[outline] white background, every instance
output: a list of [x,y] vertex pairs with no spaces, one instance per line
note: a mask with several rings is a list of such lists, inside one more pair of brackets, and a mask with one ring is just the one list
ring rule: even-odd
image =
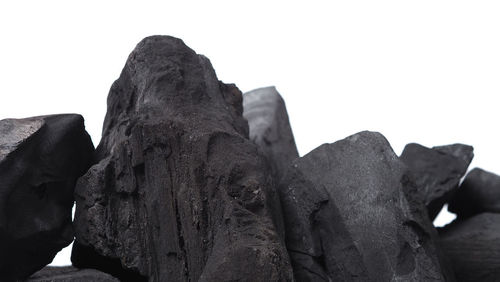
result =
[[[82,114],[95,144],[99,142],[102,123],[105,114],[107,93],[112,83],[118,76],[130,52],[143,37],[156,34],[172,35],[181,38],[194,50],[209,57],[221,81],[235,83],[244,91],[275,84],[285,99],[299,150],[302,155],[323,143],[336,141],[356,132],[367,129],[383,132],[399,155],[406,143],[415,142],[430,146],[459,142],[474,145],[476,155],[472,165],[500,173],[499,115],[500,73],[500,5],[498,1],[303,1],[178,1],[170,3],[166,1],[4,1],[0,2],[0,118],[72,112]],[[66,250],[56,258],[54,264],[68,264],[70,251]],[[439,224],[450,220],[451,215],[443,215]]]

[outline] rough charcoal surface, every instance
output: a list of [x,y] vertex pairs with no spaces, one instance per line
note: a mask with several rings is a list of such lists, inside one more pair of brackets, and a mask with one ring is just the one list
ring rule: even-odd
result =
[[500,176],[478,168],[475,168],[469,172],[448,205],[448,210],[457,214],[458,219],[462,219],[481,213],[485,212],[500,213]]
[[257,146],[248,139],[248,125],[242,114],[242,94],[234,85],[224,84],[218,80],[208,59],[197,54],[178,39],[166,36],[153,36],[140,42],[130,56],[118,80],[113,84],[108,97],[108,109],[103,128],[103,136],[97,151],[99,161],[79,181],[76,189],[75,242],[71,260],[76,266],[99,268],[122,280],[177,281],[284,281],[294,279],[283,239],[283,225],[277,189],[265,158],[258,153]]
[[110,275],[94,269],[78,269],[71,266],[65,267],[46,267],[32,275],[26,282],[93,282],[120,282],[119,280]]
[[500,214],[492,213],[482,213],[463,220],[456,221],[440,229],[441,244],[446,254],[451,260],[458,282],[470,282],[483,281],[488,282],[499,281],[500,273]]
[[452,281],[453,277],[441,272],[441,264],[430,231],[428,222],[425,226],[412,213],[411,202],[407,201],[404,191],[410,183],[406,174],[407,168],[397,157],[387,141],[381,134],[373,132],[362,132],[332,144],[324,144],[306,155],[294,161],[280,185],[280,197],[282,201],[286,230],[286,242],[297,281]]
[[418,144],[410,143],[405,147],[400,159],[409,167],[417,186],[419,187],[417,192],[426,204],[429,216],[433,221],[443,207],[451,198],[458,187],[460,180],[465,174],[470,163],[473,157],[473,147],[461,144],[455,144],[430,148],[425,147]]
[[75,114],[43,116],[22,119],[6,119],[0,121],[0,281],[13,281],[25,278],[50,263],[58,251],[72,242],[73,238],[72,220],[73,192],[77,178],[85,173],[92,163],[93,145],[89,136],[85,130],[83,118]]
[[252,141],[257,144],[269,161],[272,167],[276,179],[280,179],[286,171],[291,162],[299,156],[291,128],[284,100],[278,92],[275,87],[265,87],[246,92],[243,96],[243,116],[247,119],[249,126],[249,136]]

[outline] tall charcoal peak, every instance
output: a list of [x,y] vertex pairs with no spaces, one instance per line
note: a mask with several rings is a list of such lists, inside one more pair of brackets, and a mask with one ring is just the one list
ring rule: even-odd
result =
[[73,193],[77,179],[91,166],[94,147],[90,138],[85,130],[83,117],[76,114],[62,114],[19,119],[5,119],[0,121],[0,281],[15,281],[24,279],[51,262],[57,252],[73,241],[72,216],[72,209],[74,201]]
[[475,168],[466,175],[464,180],[450,201],[448,206],[448,210],[457,214],[457,218],[460,220],[470,217],[474,215],[486,212],[495,213],[500,213],[500,176],[479,168]]
[[131,54],[119,78],[112,86],[108,98],[108,109],[103,128],[103,137],[98,147],[99,161],[78,182],[76,190],[75,241],[72,256],[73,264],[78,267],[97,268],[125,281],[291,281],[293,275],[283,239],[284,234],[280,204],[277,191],[266,159],[259,154],[257,146],[248,139],[248,125],[242,114],[242,95],[236,86],[219,82],[208,59],[195,53],[179,39],[166,36],[154,36],[143,39]]
[[257,89],[247,92],[243,96],[243,106],[244,110],[243,115],[247,120],[249,125],[249,136],[252,141],[257,144],[263,153],[268,159],[272,167],[276,179],[280,179],[286,171],[291,162],[299,156],[290,124],[284,100],[274,86]]
[[385,138],[380,133],[364,131],[331,144],[324,144],[302,157],[295,160],[287,172],[279,188],[283,209],[286,231],[286,243],[291,259],[296,281],[454,281],[453,273],[443,268],[443,262],[436,243],[437,234],[427,218],[413,212],[420,207],[412,207],[419,202],[408,201],[406,193],[411,182],[407,174],[407,168],[398,158]]
[[248,138],[248,125],[242,116],[243,109],[241,92],[235,85],[222,83],[218,80],[209,60],[202,55],[197,54],[180,39],[167,36],[152,36],[146,38],[139,43],[129,56],[125,66],[118,80],[113,83],[108,98],[108,108],[103,127],[102,139],[98,147],[98,152],[101,159],[113,153],[113,147],[127,140],[135,123],[143,121],[153,123],[167,120],[171,123],[185,123],[198,130],[205,130],[206,125],[200,125],[198,120],[206,119],[206,124],[217,129],[225,130],[229,128],[243,136]]
[[455,144],[430,148],[414,143],[407,144],[399,158],[409,167],[416,184],[419,187],[416,192],[420,196],[427,206],[429,218],[434,220],[445,204],[450,200],[457,189],[461,179],[466,172],[469,165],[473,158],[473,147],[461,144]]

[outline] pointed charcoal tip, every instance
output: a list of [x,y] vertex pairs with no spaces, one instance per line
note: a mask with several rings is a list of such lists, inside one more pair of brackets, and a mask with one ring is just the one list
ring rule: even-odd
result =
[[133,63],[136,64],[147,64],[145,65],[153,64],[157,61],[161,62],[161,60],[156,60],[158,56],[160,58],[173,56],[177,56],[181,54],[197,54],[190,47],[185,44],[183,40],[172,36],[164,35],[154,35],[146,37],[139,42],[130,54],[127,60],[127,64]]
[[57,121],[57,124],[72,128],[84,127],[84,119],[82,115],[69,113],[67,114],[58,114],[35,116],[24,118],[9,118],[0,120],[0,160],[10,151],[10,146],[27,138],[44,126],[47,121]]
[[50,114],[34,116],[27,117],[21,118],[8,118],[0,120],[0,122],[7,121],[17,121],[21,122],[24,121],[28,121],[43,120],[49,118],[59,118],[77,122],[83,122],[84,120],[83,116],[81,114],[73,113],[62,113],[58,114]]
[[388,148],[391,156],[391,158],[398,158],[394,151],[390,143],[387,139],[382,133],[375,131],[364,130],[348,136],[343,139],[338,140],[332,143],[324,143],[311,151],[304,156],[306,156],[316,151],[322,150],[326,150],[331,147],[335,144],[341,142],[345,142],[354,143],[358,144],[362,146],[370,144],[379,146],[382,148]]
[[403,152],[407,150],[415,149],[419,148],[420,150],[420,148],[431,149],[429,148],[424,146],[418,143],[415,143],[414,142],[406,144],[404,149]]
[[461,160],[464,163],[468,165],[472,160],[474,156],[474,150],[472,146],[464,144],[458,143],[447,145],[435,146],[431,148],[422,145],[417,143],[408,143],[405,147],[400,157],[404,159],[409,152],[420,152],[428,150],[432,150],[443,154],[450,155]]
[[362,141],[366,142],[367,141],[375,141],[385,143],[390,147],[390,144],[386,137],[381,133],[377,131],[374,131],[364,130],[346,137],[345,139],[353,142]]
[[497,174],[478,167],[476,167],[474,168],[468,172],[465,179],[467,180],[469,178],[479,179],[486,180],[495,180],[495,182],[500,184],[500,175]]
[[152,35],[144,38],[137,44],[138,48],[146,45],[155,44],[165,44],[165,43],[181,45],[187,46],[182,39],[167,35]]
[[266,102],[267,103],[273,101],[280,101],[284,104],[284,101],[282,97],[278,91],[277,90],[275,86],[266,86],[268,87],[263,87],[252,90],[244,93],[243,96],[244,101],[244,105],[248,104],[249,105],[254,103],[258,101]]
[[453,156],[459,159],[463,162],[468,166],[471,162],[474,156],[474,149],[472,146],[464,144],[459,143],[455,143],[455,144],[446,145],[442,146],[438,146],[431,148],[439,152],[445,153]]
[[254,89],[249,91],[244,94],[246,94],[259,93],[261,92],[268,93],[278,94],[279,96],[279,93],[276,88],[275,86],[271,85],[272,86],[267,86]]
[[433,149],[424,146],[420,144],[412,142],[405,145],[405,146],[399,157],[401,159],[406,162],[414,158],[412,157],[416,154],[424,153],[424,154],[432,150]]
[[74,113],[65,113],[61,114],[56,114],[43,116],[40,118],[47,119],[57,119],[63,121],[67,124],[72,125],[83,125],[84,123],[84,118],[82,115]]
[[280,107],[284,107],[286,108],[284,100],[274,86],[269,86],[252,90],[244,93],[243,96],[243,105],[244,111],[243,115],[248,119],[250,115],[257,114],[261,114],[253,111],[261,108],[276,109]]

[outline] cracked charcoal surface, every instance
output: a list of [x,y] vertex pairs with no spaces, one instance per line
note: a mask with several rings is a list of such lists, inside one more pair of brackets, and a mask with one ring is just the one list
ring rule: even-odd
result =
[[477,214],[485,212],[500,213],[500,176],[478,168],[475,168],[468,173],[456,193],[455,193],[448,206],[449,211],[457,214],[458,219],[464,219]]
[[97,282],[119,282],[119,280],[115,278],[108,274],[99,271],[94,269],[79,269],[69,266],[67,267],[46,267],[32,275],[26,282],[90,282],[88,281]]
[[243,106],[244,110],[243,115],[248,121],[249,127],[249,136],[252,141],[257,144],[269,161],[272,167],[276,179],[281,179],[290,163],[299,156],[291,128],[284,100],[274,87],[265,87],[246,92],[243,96]]
[[94,148],[90,138],[85,130],[83,118],[75,114],[43,116],[22,119],[6,119],[0,121],[0,281],[14,281],[25,278],[50,263],[58,251],[70,244],[73,239],[73,232],[71,224],[71,212],[73,204],[73,193],[76,180],[86,171],[91,164]]
[[434,220],[442,208],[451,198],[453,194],[458,187],[460,180],[465,173],[473,157],[473,148],[467,145],[457,144],[428,148],[414,143],[407,144],[400,158],[410,169],[415,180],[416,184],[419,187],[418,192],[427,206],[430,219]]
[[453,281],[453,277],[441,271],[441,262],[429,230],[429,223],[422,225],[421,220],[413,214],[412,202],[406,201],[405,190],[409,182],[406,174],[407,168],[396,156],[385,138],[377,132],[362,132],[331,144],[325,144],[293,162],[280,186],[280,197],[283,205],[286,230],[286,242],[291,258],[296,281],[379,281]]
[[500,276],[500,214],[492,213],[482,213],[460,221],[456,221],[440,229],[441,243],[445,252],[452,262],[453,267],[456,273],[457,281],[461,282],[484,281],[497,281]]
[[283,239],[283,225],[278,196],[268,164],[248,137],[248,126],[242,115],[242,93],[234,86],[219,82],[208,59],[197,54],[177,38],[156,35],[140,42],[130,56],[118,80],[113,84],[108,97],[108,109],[103,129],[103,137],[97,151],[99,161],[79,180],[76,190],[77,204],[75,222],[76,239],[71,259],[76,266],[100,268],[123,280],[129,279],[133,274],[136,281],[282,281],[291,280],[293,275]]

